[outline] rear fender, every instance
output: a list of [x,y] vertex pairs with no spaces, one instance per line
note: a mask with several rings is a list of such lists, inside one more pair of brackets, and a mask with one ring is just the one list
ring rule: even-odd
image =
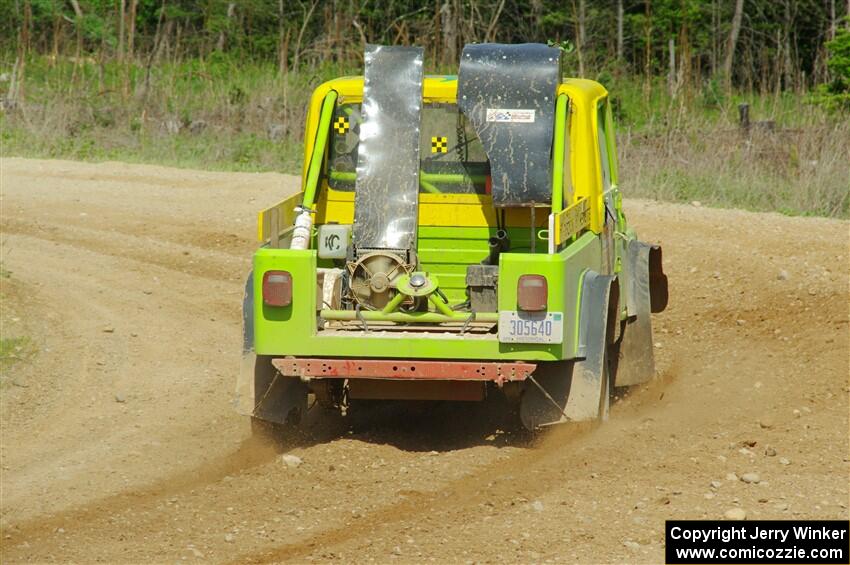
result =
[[306,411],[307,385],[298,378],[281,376],[272,364],[270,357],[256,355],[254,344],[254,288],[252,271],[247,278],[243,300],[242,316],[243,320],[243,337],[242,358],[237,383],[235,404],[238,414],[256,417],[264,420],[281,424],[292,423]]

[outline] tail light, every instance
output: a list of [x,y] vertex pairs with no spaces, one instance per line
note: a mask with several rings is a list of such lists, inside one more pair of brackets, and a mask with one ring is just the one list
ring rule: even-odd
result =
[[523,311],[535,312],[539,311],[547,310],[548,285],[545,277],[541,275],[521,275],[518,281],[517,296],[518,308]]
[[268,271],[263,274],[262,292],[264,304],[271,306],[282,307],[290,305],[292,301],[292,277],[290,273],[286,271]]

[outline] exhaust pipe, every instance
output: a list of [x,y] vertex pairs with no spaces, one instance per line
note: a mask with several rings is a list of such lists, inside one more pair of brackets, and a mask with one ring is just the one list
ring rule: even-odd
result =
[[510,241],[507,232],[504,230],[498,230],[495,236],[489,238],[488,242],[489,252],[488,257],[481,262],[482,265],[498,265],[499,261],[499,257],[502,252],[507,252],[510,248]]

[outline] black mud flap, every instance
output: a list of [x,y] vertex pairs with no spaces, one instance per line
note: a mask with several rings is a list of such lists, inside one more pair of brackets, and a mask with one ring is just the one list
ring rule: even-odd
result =
[[603,419],[607,412],[608,388],[608,354],[610,315],[609,303],[616,303],[617,297],[612,295],[612,283],[616,277],[587,271],[582,283],[579,342],[579,360],[540,364],[533,376],[534,382],[527,382],[520,406],[520,415],[523,425],[530,430],[553,424]]
[[628,317],[621,325],[621,334],[617,348],[615,387],[630,386],[647,382],[653,378],[655,372],[651,318],[651,313],[663,311],[666,307],[668,298],[667,279],[663,272],[661,262],[661,247],[634,240],[628,243],[625,267],[621,276],[626,294],[626,305]]
[[257,356],[254,371],[254,380],[255,402],[252,416],[263,420],[280,424],[288,424],[297,425],[306,413],[307,405],[308,385],[298,378],[282,376],[272,364],[272,358],[268,356]]
[[662,248],[657,245],[649,245],[648,260],[651,313],[659,313],[665,310],[668,302],[668,283],[667,278],[663,271],[662,258]]

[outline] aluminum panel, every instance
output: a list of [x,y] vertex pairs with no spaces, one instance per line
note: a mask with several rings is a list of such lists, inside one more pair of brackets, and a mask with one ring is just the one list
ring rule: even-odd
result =
[[423,72],[423,49],[418,47],[394,47],[367,45],[365,55],[365,76],[360,128],[355,196],[355,212],[353,240],[356,249],[414,249],[416,244],[419,180],[419,146]]

